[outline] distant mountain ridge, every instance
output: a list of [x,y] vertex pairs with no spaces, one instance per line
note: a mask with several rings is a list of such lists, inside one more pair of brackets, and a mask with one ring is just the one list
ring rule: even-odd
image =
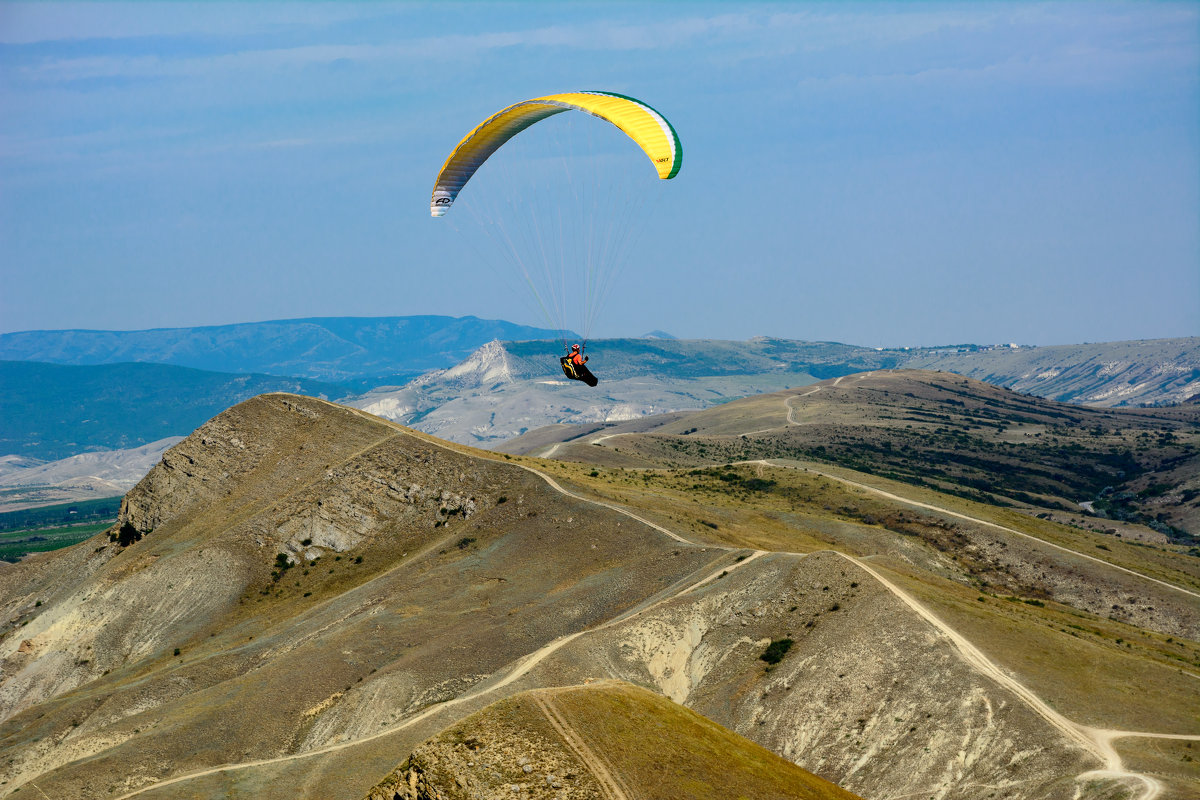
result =
[[346,402],[375,414],[460,443],[488,446],[554,422],[606,422],[632,420],[647,415],[699,409],[734,398],[811,383],[819,379],[896,365],[898,355],[835,343],[812,343],[762,338],[743,342],[718,340],[659,340],[615,339],[594,341],[589,348],[595,370],[602,378],[597,390],[562,377],[555,352],[543,342],[490,342],[454,368],[428,373],[401,387],[381,387]]
[[348,401],[351,405],[453,441],[487,448],[536,428],[558,423],[613,423],[650,415],[698,409],[739,397],[810,384],[818,380],[881,369],[928,369],[955,373],[1025,393],[1065,402],[1111,407],[1179,403],[1200,392],[1200,338],[1173,339],[1047,347],[983,347],[972,345],[914,350],[882,350],[830,342],[807,342],[760,337],[745,341],[630,339],[597,340],[590,344],[591,366],[602,382],[594,390],[560,377],[555,352],[543,342],[490,342],[455,367],[426,374],[401,387],[381,387]]
[[[330,317],[135,331],[29,331],[0,334],[0,360],[80,365],[150,362],[239,374],[252,372],[338,382],[361,392],[386,384],[399,385],[438,370],[455,369],[449,378],[461,382],[481,358],[474,354],[490,342],[504,342],[508,381],[555,375],[558,332],[499,320],[431,315],[380,318]],[[592,341],[590,350],[610,381],[642,376],[689,378],[697,376],[802,373],[821,379],[872,369],[907,368],[943,370],[1059,401],[1105,406],[1130,406],[1184,402],[1200,393],[1200,337],[1047,346],[981,345],[968,344],[919,348],[871,348],[832,342],[810,342],[767,337],[745,340],[681,339],[656,329],[643,337]]]
[[[648,376],[678,378],[759,374],[806,373],[820,378],[835,377],[865,370],[898,367],[908,355],[897,351],[882,351],[834,342],[813,342],[763,337],[756,337],[745,341],[710,339],[642,339],[622,338],[595,340],[586,348],[594,367],[611,381]],[[558,375],[557,352],[547,348],[546,342],[511,341],[491,343],[472,354],[465,362],[443,373],[445,378],[460,377],[467,364],[504,360],[510,380],[533,379]],[[428,382],[441,379],[443,374],[427,374],[420,380]]]
[[0,359],[74,365],[94,365],[127,362],[152,362],[230,373],[261,373],[334,381],[370,378],[406,378],[459,363],[482,344],[495,339],[514,340],[555,339],[559,332],[500,320],[430,315],[380,318],[334,317],[268,321],[226,325],[126,331],[68,330],[56,331],[29,331],[0,334]]
[[902,363],[904,368],[933,369],[951,372],[1017,391],[1063,402],[1108,407],[1182,403],[1200,393],[1200,337],[1179,338],[1036,347],[1004,348],[957,352],[934,348],[916,352]]
[[174,436],[185,435],[212,416],[234,404],[266,392],[287,391],[317,396],[336,397],[344,392],[343,387],[304,379],[255,374],[225,374],[161,364],[126,364],[82,366],[0,361],[0,384],[6,388],[0,395],[0,455],[12,454],[42,460],[55,460],[93,451],[135,448]]
[[[110,357],[224,358],[236,368],[259,362],[291,373],[335,373],[346,377],[334,383],[234,372],[187,375],[182,367],[154,364],[73,366],[30,362],[3,362],[0,373],[8,392],[0,405],[0,452],[53,460],[99,449],[132,448],[169,436],[185,435],[204,419],[260,391],[287,391],[339,399],[357,393],[350,404],[454,441],[487,447],[552,423],[616,423],[650,415],[699,409],[737,398],[870,370],[918,368],[951,372],[1057,401],[1111,407],[1176,404],[1200,394],[1200,337],[1044,347],[962,345],[919,349],[875,349],[833,342],[807,342],[765,337],[747,340],[609,339],[589,343],[590,365],[602,382],[593,390],[565,379],[558,368],[558,341],[486,341],[445,367],[420,374],[353,372],[449,358],[456,346],[499,325],[504,332],[541,330],[461,317],[295,321],[204,329],[179,329],[156,332],[93,332],[76,342],[71,336],[88,332],[44,332],[43,345],[59,336],[55,358],[101,358],[104,336],[116,337]],[[0,336],[0,350],[34,342],[33,333]],[[309,334],[324,342],[301,355],[296,348]],[[411,353],[402,353],[401,338],[415,336]],[[151,333],[168,336],[157,343],[136,336]],[[172,336],[178,348],[153,350]]]
[[133,448],[87,452],[50,462],[13,456],[0,456],[0,512],[52,503],[119,495],[132,488],[159,459],[164,451],[181,440],[182,436],[173,436]]

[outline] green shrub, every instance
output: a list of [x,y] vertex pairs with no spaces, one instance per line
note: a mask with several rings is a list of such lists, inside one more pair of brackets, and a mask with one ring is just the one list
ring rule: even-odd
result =
[[758,658],[772,665],[779,663],[790,649],[794,643],[792,639],[788,638],[784,638],[779,640],[774,640]]

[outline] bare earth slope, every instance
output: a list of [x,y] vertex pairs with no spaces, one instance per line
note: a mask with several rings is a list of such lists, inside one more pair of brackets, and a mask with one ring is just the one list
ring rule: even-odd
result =
[[[516,692],[615,677],[655,689],[828,780],[870,797],[986,798],[1001,789],[1013,797],[1156,797],[1160,781],[1131,773],[1094,736],[1061,717],[869,565],[809,545],[810,555],[745,548],[683,516],[665,517],[659,504],[632,513],[613,500],[589,500],[531,469],[537,462],[452,447],[357,411],[308,398],[268,394],[229,410],[177,445],[127,497],[118,526],[107,536],[0,570],[0,620],[0,794],[89,798],[360,798],[422,743],[477,711]],[[603,729],[572,722],[574,712],[555,694],[555,705],[594,751]],[[770,537],[774,528],[747,493],[743,512]],[[770,642],[793,640],[774,668],[760,659]],[[620,790],[639,793],[603,746]],[[720,511],[718,498],[692,487],[688,496]],[[664,486],[663,503],[679,504]]]
[[524,470],[452,452],[321,401],[275,395],[254,399],[216,418],[171,451],[126,498],[118,534],[128,545],[101,538],[0,570],[0,600],[9,624],[0,645],[4,679],[0,687],[0,742],[8,790],[41,773],[40,788],[57,796],[101,797],[180,770],[301,750],[360,735],[462,691],[551,639],[613,616],[721,555],[646,534],[627,518],[564,498]]
[[[865,572],[835,553],[818,553],[804,558],[776,553],[638,618],[573,643],[541,668],[556,680],[594,676],[600,664],[605,674],[650,687],[862,796],[904,796],[920,792],[937,797],[986,797],[983,786],[1028,797],[1071,797],[1076,776],[1101,764],[1080,741],[1069,738],[964,661],[949,640],[938,635]],[[795,642],[773,669],[758,658],[772,641],[786,639]],[[1099,787],[1092,796],[1122,796]]]

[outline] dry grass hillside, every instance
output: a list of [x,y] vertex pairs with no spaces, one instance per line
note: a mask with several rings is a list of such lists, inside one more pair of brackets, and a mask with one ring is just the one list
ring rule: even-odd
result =
[[[1033,797],[1071,797],[1078,776],[1101,765],[1088,748],[1043,719],[1002,686],[964,661],[951,640],[936,633],[868,572],[838,554],[822,551],[810,555],[770,554],[647,613],[570,644],[542,664],[530,682],[583,680],[599,673],[646,686],[864,797],[901,796],[922,793],[945,797],[988,797],[978,786]],[[1122,796],[1115,787],[1096,786],[1094,796]],[[764,661],[774,645],[778,662]]]
[[[995,504],[1036,508],[1062,519],[1092,515],[1095,528],[1112,528],[1102,521],[1142,523],[1177,541],[1200,543],[1200,408],[1193,405],[1152,409],[1097,409],[1052,402],[947,373],[912,370],[870,372],[827,381],[808,387],[752,397],[674,419],[653,430],[656,435],[613,441],[628,463],[682,466],[765,458],[802,458],[846,467]],[[599,437],[574,438],[575,449],[559,448],[554,457],[596,461],[596,454],[579,449]],[[516,439],[506,449],[513,453],[525,448]]]
[[699,800],[722,797],[750,800],[853,800],[855,796],[656,693],[617,681],[601,681],[582,685],[528,691],[496,703],[459,722],[415,750],[408,760],[369,792],[369,800],[466,800],[494,796],[569,800],[647,797]]
[[[1143,739],[1113,739],[1107,729],[1193,735],[1200,656],[1196,632],[1196,572],[1170,552],[822,463],[781,460],[714,468],[664,468],[698,432],[593,434],[562,447],[571,462],[489,454],[441,442],[357,411],[308,398],[266,394],[223,413],[172,449],[126,498],[118,525],[104,536],[0,570],[0,796],[86,798],[362,798],[430,740],[444,742],[473,714],[517,693],[616,678],[655,691],[729,730],[660,704],[647,717],[668,729],[654,736],[756,753],[737,734],[862,797],[1181,798],[1200,785],[1183,738],[1147,748]],[[658,796],[640,783],[650,768],[627,742],[643,734],[606,710],[639,701],[623,690],[611,694],[550,691],[559,716],[607,763],[630,798]],[[712,769],[682,788],[699,796],[729,796]],[[1126,610],[1107,614],[1088,605],[1097,580]],[[625,459],[656,465],[654,470],[602,465]],[[767,406],[732,411],[766,421]]]
[[109,797],[174,772],[310,749],[375,732],[413,712],[455,696],[557,637],[610,618],[724,555],[651,535],[618,514],[563,497],[526,470],[456,453],[341,408],[304,398],[276,395],[251,400],[213,420],[171,451],[127,497],[117,529],[77,547],[40,556],[0,572],[5,628],[0,706],[4,792],[33,779],[52,796]]
[[[1190,797],[1200,792],[1200,772],[1196,767],[1200,712],[1195,683],[1200,674],[1200,563],[1195,546],[1134,522],[1033,506],[962,487],[936,456],[944,447],[933,437],[922,445],[929,453],[931,480],[922,480],[916,453],[909,456],[907,476],[882,469],[861,453],[850,453],[872,472],[849,470],[830,457],[804,457],[848,434],[876,443],[914,423],[905,409],[920,397],[919,407],[971,441],[988,433],[979,427],[980,410],[1013,393],[969,383],[981,396],[972,402],[943,385],[965,379],[930,372],[915,386],[909,373],[884,373],[832,380],[802,390],[750,398],[630,433],[614,429],[572,437],[567,431],[529,451],[563,460],[547,468],[581,493],[631,508],[698,541],[803,553],[834,549],[871,565],[983,651],[986,657],[1076,724],[1092,728],[1165,734],[1176,739],[1113,734],[1112,745],[1130,763],[1153,768],[1164,796]],[[1187,463],[1197,438],[1186,409],[1111,416],[1133,440],[1143,436],[1148,419],[1161,434],[1135,454],[1139,464]],[[1011,472],[1045,469],[1038,462],[1054,447],[1014,450]],[[1091,433],[1060,423],[1058,436],[1068,445],[1091,438]],[[782,442],[793,448],[791,458],[749,459]],[[1045,403],[1042,414],[1076,410]],[[1088,453],[1081,444],[1070,449],[1077,458]],[[1161,471],[1134,480],[1163,480]],[[1162,496],[1180,495],[1171,483]],[[838,784],[862,791],[839,775]],[[1084,468],[1103,468],[1101,458]]]

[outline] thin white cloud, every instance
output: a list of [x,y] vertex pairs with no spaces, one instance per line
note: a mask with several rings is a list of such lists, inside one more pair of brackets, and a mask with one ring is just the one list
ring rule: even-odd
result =
[[[1089,7],[1028,5],[923,7],[896,6],[844,7],[832,12],[812,10],[728,13],[709,16],[666,16],[677,6],[658,6],[663,15],[652,24],[602,20],[507,31],[427,36],[388,42],[331,43],[238,50],[217,55],[172,57],[166,49],[160,55],[67,57],[24,64],[15,68],[15,76],[38,83],[111,78],[185,77],[297,69],[340,62],[372,65],[443,60],[449,68],[507,48],[552,48],[599,51],[667,51],[700,45],[711,51],[707,57],[727,63],[758,59],[777,60],[801,52],[812,55],[842,51],[874,56],[887,47],[938,35],[962,37],[997,35],[1010,37],[1013,51],[999,59],[1000,63],[1021,54],[1021,30],[1057,28],[1066,35],[1051,61],[1070,83],[1149,60],[1173,59],[1184,66],[1195,61],[1196,38],[1171,41],[1171,31],[1194,29],[1199,18],[1194,9],[1167,6],[1139,16],[1140,26],[1130,24],[1125,6],[1104,6],[1107,15]],[[213,6],[183,6],[173,28],[160,19],[121,28],[127,36],[130,30],[185,31],[192,22],[218,33],[277,23],[321,25],[343,13],[325,5],[267,4],[271,13],[231,15],[235,18],[219,24],[211,21]],[[998,58],[982,55],[977,63],[924,73],[984,73],[995,69]],[[95,20],[95,6],[83,4],[95,27],[76,21],[78,30],[103,31],[106,26]],[[879,78],[865,65],[861,77],[870,81]],[[48,8],[74,9],[78,6],[63,4]],[[1055,73],[1042,72],[1041,79],[1053,79]],[[1081,42],[1079,37],[1090,36],[1099,41]]]
[[285,28],[321,27],[343,21],[420,10],[420,5],[401,6],[379,3],[291,3],[201,2],[185,3],[163,2],[0,2],[0,44],[26,44],[93,39],[119,39],[158,36],[201,35],[241,35]]

